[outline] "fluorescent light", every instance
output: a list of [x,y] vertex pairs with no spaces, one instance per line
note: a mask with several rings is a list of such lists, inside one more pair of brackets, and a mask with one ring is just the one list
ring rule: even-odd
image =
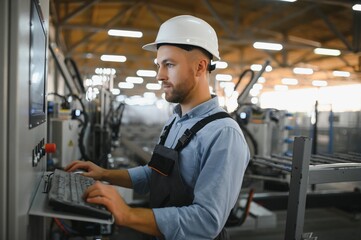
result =
[[216,69],[224,69],[228,67],[228,63],[223,61],[217,61],[216,63],[215,61],[216,67]]
[[352,9],[356,11],[361,11],[361,4],[357,4],[353,5]]
[[313,82],[312,80],[312,85],[318,87],[324,87],[328,85],[327,81],[321,80],[314,80]]
[[282,0],[280,1],[289,2],[296,2],[298,0]]
[[157,72],[153,70],[139,70],[135,73],[139,76],[142,77],[155,77],[157,74]]
[[256,97],[252,97],[251,99],[251,103],[256,104],[259,102],[258,98]]
[[232,75],[226,74],[217,74],[215,77],[217,81],[232,81],[233,78]]
[[235,84],[232,82],[220,82],[220,87],[223,88],[233,88],[234,90]]
[[142,84],[144,80],[142,79],[144,78],[138,77],[133,77],[129,76],[125,78],[126,82],[136,84]]
[[309,75],[313,74],[313,69],[309,68],[305,68],[297,67],[293,69],[293,72],[296,74],[302,74]]
[[101,74],[110,75],[114,75],[116,72],[117,71],[113,68],[96,68],[95,71],[96,74]]
[[126,57],[121,55],[102,55],[100,59],[103,61],[118,62],[124,62],[126,61]]
[[255,42],[253,45],[254,48],[258,49],[269,50],[278,51],[283,49],[283,46],[281,44],[275,43],[259,42]]
[[298,84],[298,80],[294,78],[282,78],[281,81],[283,84],[288,85],[296,85]]
[[143,33],[139,31],[135,31],[123,30],[110,29],[107,34],[111,36],[124,37],[141,38],[143,35]]
[[339,77],[350,77],[350,72],[344,71],[333,71],[333,75]]
[[124,89],[130,89],[134,88],[134,84],[133,83],[125,82],[119,82],[118,87]]
[[146,86],[147,89],[150,90],[160,90],[161,89],[161,85],[157,83],[147,83]]
[[116,88],[113,88],[111,91],[113,95],[119,95],[120,93],[120,89]]
[[315,54],[324,55],[335,56],[339,56],[341,53],[341,51],[336,49],[320,48],[315,48],[314,51]]
[[260,91],[260,90],[252,88],[249,92],[250,95],[254,97],[259,95]]
[[[262,65],[260,64],[252,64],[250,67],[252,71],[261,71],[262,67]],[[272,66],[268,65],[265,70],[267,72],[271,72],[272,70]]]
[[288,90],[288,86],[284,85],[275,85],[274,88],[275,91],[287,91]]
[[257,81],[259,83],[265,83],[266,81],[267,80],[263,77],[259,77]]

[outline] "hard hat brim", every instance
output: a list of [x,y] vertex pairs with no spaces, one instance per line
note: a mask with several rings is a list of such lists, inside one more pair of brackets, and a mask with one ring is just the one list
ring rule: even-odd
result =
[[[169,43],[166,41],[162,42],[154,42],[147,44],[143,46],[142,45],[142,49],[149,51],[151,51],[156,52],[157,50],[157,45],[160,44],[165,43]],[[215,60],[219,61],[221,60],[219,56],[212,53],[211,52],[212,56],[216,59]],[[178,42],[180,43],[175,42],[172,42],[168,44],[185,44],[182,42]],[[203,47],[201,46],[193,45],[201,48]]]

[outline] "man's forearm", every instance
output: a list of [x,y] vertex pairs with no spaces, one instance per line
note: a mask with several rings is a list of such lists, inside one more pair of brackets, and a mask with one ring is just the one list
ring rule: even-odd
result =
[[148,234],[148,235],[160,237],[162,235],[159,229],[155,220],[155,217],[153,212],[152,209],[140,208],[131,208],[128,216],[123,225],[138,231]]
[[132,188],[132,184],[128,171],[124,169],[118,170],[114,170],[106,169],[103,173],[101,180],[104,181],[109,182],[110,184],[128,188]]

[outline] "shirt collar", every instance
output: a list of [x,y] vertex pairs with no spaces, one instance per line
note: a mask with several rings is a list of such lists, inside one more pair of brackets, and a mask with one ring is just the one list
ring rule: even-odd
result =
[[[209,100],[200,104],[192,109],[181,118],[191,118],[199,116],[201,116],[218,107],[219,107],[218,97],[216,95],[212,95],[212,98]],[[177,104],[174,109],[174,113],[178,115],[179,116],[181,116],[181,108],[179,104]]]

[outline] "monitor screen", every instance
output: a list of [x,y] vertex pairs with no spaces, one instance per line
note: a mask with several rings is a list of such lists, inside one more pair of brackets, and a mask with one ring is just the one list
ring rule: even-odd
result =
[[42,16],[39,5],[33,0],[31,3],[31,11],[30,34],[30,76],[29,87],[30,91],[29,96],[30,100],[29,109],[29,128],[33,128],[45,122],[46,120],[46,101],[45,86],[46,82],[47,50],[47,36],[43,25],[43,21]]

